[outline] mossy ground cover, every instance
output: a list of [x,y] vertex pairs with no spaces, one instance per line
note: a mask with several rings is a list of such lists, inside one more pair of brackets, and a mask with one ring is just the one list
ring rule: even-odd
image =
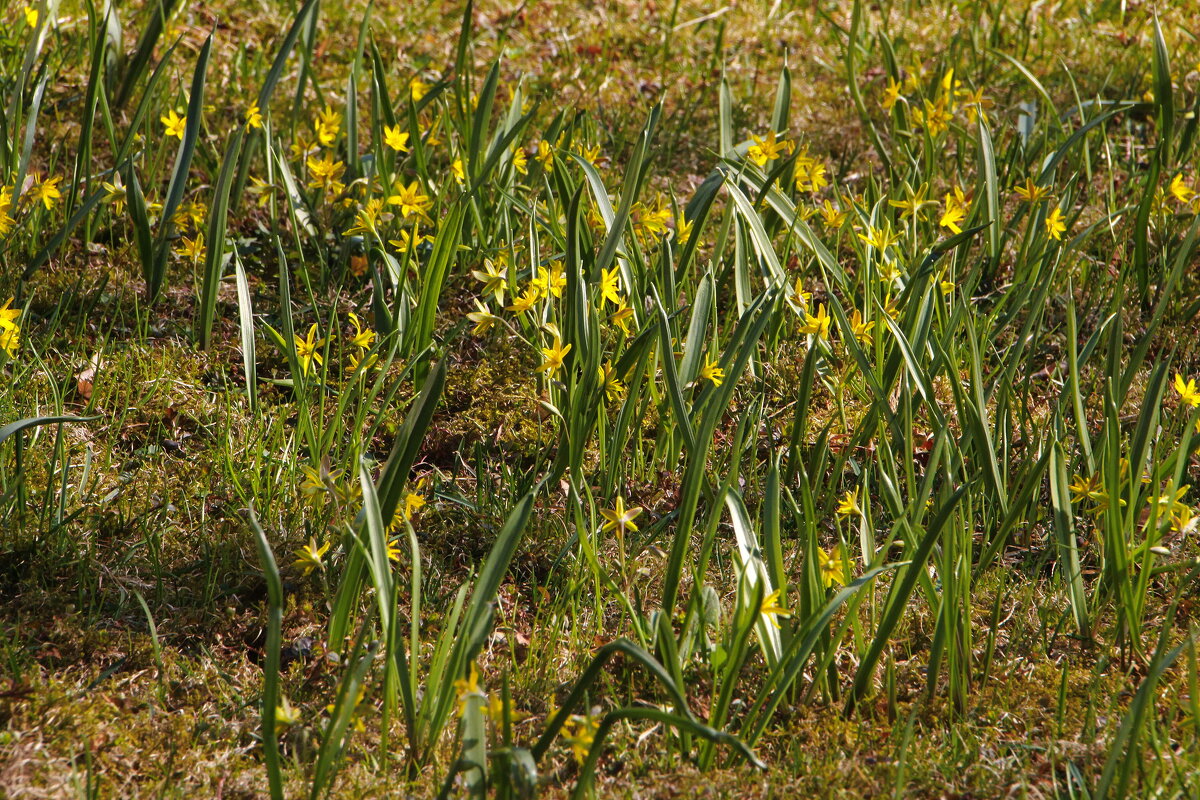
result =
[[524,796],[732,797],[1178,797],[1200,792],[1200,662],[1195,651],[1198,477],[1200,45],[1190,3],[629,3],[452,4],[228,2],[155,8],[62,1],[0,10],[0,300],[0,505],[0,795],[13,797]]

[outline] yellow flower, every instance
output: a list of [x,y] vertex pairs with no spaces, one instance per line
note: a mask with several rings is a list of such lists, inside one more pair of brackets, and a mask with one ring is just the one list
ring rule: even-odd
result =
[[333,144],[340,130],[342,117],[339,113],[333,110],[330,106],[326,105],[325,109],[319,113],[318,118],[313,125],[315,135],[319,144],[323,146],[329,146]]
[[718,361],[711,359],[706,356],[705,363],[699,371],[698,378],[699,381],[710,381],[714,387],[718,387],[722,385],[725,375],[724,370],[718,365]]
[[620,399],[625,394],[625,387],[621,379],[617,376],[616,371],[610,360],[598,368],[600,382],[606,398],[610,403]]
[[533,309],[541,296],[540,292],[535,284],[531,282],[520,296],[515,298],[512,305],[506,307],[506,310],[519,315],[527,312]]
[[6,353],[10,358],[15,357],[20,345],[20,328],[14,323],[9,323],[4,325],[0,326],[0,350]]
[[508,286],[506,276],[502,266],[498,266],[489,259],[484,259],[484,271],[473,270],[471,274],[475,279],[484,283],[482,291],[484,295],[492,294],[501,306],[504,302],[504,294]]
[[418,182],[414,180],[406,187],[401,186],[396,193],[388,198],[388,204],[400,206],[401,215],[406,218],[415,215],[419,217],[424,217],[427,211],[432,205],[431,199],[421,192]]
[[585,147],[581,142],[577,142],[574,147],[575,152],[591,164],[595,165],[600,155],[600,145],[589,148]]
[[361,363],[364,372],[376,367],[378,363],[378,357],[375,353],[367,356],[364,363],[362,356],[366,353],[351,352],[348,357],[348,365],[350,374],[358,371]]
[[517,173],[522,175],[526,175],[528,171],[526,154],[523,148],[518,147],[514,149],[512,156],[512,164]]
[[373,198],[357,209],[354,224],[344,231],[342,235],[349,236],[360,234],[370,234],[378,238],[379,234],[377,228],[378,218],[382,210],[382,200]]
[[190,201],[181,205],[175,217],[175,223],[181,227],[191,227],[198,229],[203,226],[207,213],[207,207],[194,201]]
[[873,329],[875,325],[875,321],[864,322],[861,314],[858,309],[854,309],[851,316],[850,321],[853,335],[860,345],[865,347],[871,343]]
[[828,341],[830,337],[831,319],[828,315],[824,304],[819,304],[815,315],[805,313],[804,317],[804,321],[800,329],[802,333],[816,336],[820,339]]
[[304,478],[299,487],[301,494],[307,497],[313,497],[327,489],[323,473],[323,469],[319,470],[309,465],[303,465],[301,468]]
[[550,295],[561,298],[566,281],[561,262],[556,260],[550,263],[549,268],[542,266],[538,266],[538,276],[531,281],[542,296]]
[[907,91],[913,91],[920,87],[928,74],[928,70],[923,62],[914,60],[907,72],[903,85]]
[[174,110],[170,110],[165,116],[159,117],[164,126],[166,135],[175,137],[182,140],[185,132],[187,119],[185,115],[181,117]]
[[578,763],[583,764],[594,742],[594,738],[597,726],[590,717],[581,717],[577,715],[573,715],[565,727],[570,731],[565,737],[572,749],[574,757]]
[[849,516],[860,512],[858,504],[858,488],[846,492],[841,499],[836,509],[836,513],[840,516]]
[[285,728],[299,724],[302,720],[302,715],[300,711],[292,706],[286,696],[281,698],[281,703],[275,708],[275,722],[277,727]]
[[[1097,515],[1105,513],[1109,508],[1111,501],[1110,496],[1107,491],[1098,486],[1088,493],[1088,497],[1093,503],[1092,514]],[[1125,499],[1121,498],[1118,502],[1119,507],[1124,507],[1128,504]]]
[[247,132],[252,129],[263,128],[263,117],[257,104],[252,104],[247,110],[245,114],[245,128]]
[[465,185],[466,179],[464,166],[461,158],[456,158],[451,165],[451,170],[457,183],[461,186]]
[[12,196],[14,191],[13,187],[0,185],[0,235],[7,234],[15,225],[15,219],[11,217],[11,212],[13,208]]
[[468,678],[460,678],[454,681],[454,687],[456,692],[458,707],[458,714],[460,718],[465,712],[468,698],[473,697],[488,698],[479,685],[479,674],[473,661],[470,666]]
[[866,235],[861,233],[857,234],[858,238],[867,244],[875,248],[882,254],[899,240],[899,235],[892,234],[890,227],[885,224],[885,227],[881,229],[873,226],[868,226]]
[[369,349],[376,338],[376,332],[367,327],[363,327],[356,313],[350,312],[348,316],[354,328],[355,332],[350,340],[350,344],[363,349]]
[[628,323],[634,316],[634,309],[623,302],[618,304],[617,310],[609,317],[610,322],[616,324],[621,330],[624,335],[628,336],[630,332],[629,330]]
[[619,271],[619,266],[615,265],[607,270],[602,270],[601,289],[602,299],[615,305],[620,306],[623,302],[620,294],[621,286],[621,281]]
[[179,247],[175,249],[175,254],[180,258],[194,262],[197,262],[204,259],[206,251],[203,233],[197,233],[194,238],[182,237]]
[[489,696],[488,705],[486,712],[495,724],[500,725],[504,724],[506,720],[511,723],[525,719],[528,715],[516,710],[512,708],[505,709],[503,699],[499,696]]
[[1178,510],[1171,513],[1169,518],[1171,530],[1176,533],[1186,533],[1195,530],[1197,524],[1200,520],[1192,511],[1190,507],[1184,506],[1182,510]]
[[1176,174],[1167,188],[1169,192],[1180,204],[1187,204],[1196,193],[1194,189],[1187,185],[1183,180],[1182,174]]
[[939,221],[939,226],[948,228],[956,234],[963,232],[959,224],[965,219],[966,209],[962,201],[962,190],[956,187],[954,194],[946,193],[944,199],[944,212]]
[[401,126],[397,124],[391,127],[383,126],[384,140],[386,145],[393,150],[397,152],[409,152],[408,144],[409,134],[401,130]]
[[850,571],[850,563],[840,552],[833,552],[827,553],[819,547],[816,552],[818,558],[820,575],[825,588],[829,588],[835,584],[846,585]]
[[113,213],[119,216],[122,212],[127,198],[127,191],[119,174],[114,172],[112,182],[103,182],[103,188],[107,191],[103,201],[113,204]]
[[816,193],[829,184],[825,175],[826,171],[824,163],[818,160],[805,157],[796,159],[794,177],[797,190],[812,193]]
[[323,556],[329,549],[331,543],[327,542],[318,547],[315,538],[311,538],[309,544],[296,552],[295,566],[300,568],[305,576],[309,575],[315,570],[324,570]]
[[899,279],[903,273],[899,266],[895,261],[890,260],[882,263],[879,268],[879,278],[882,283],[889,286]]
[[590,228],[597,233],[602,233],[606,231],[606,226],[602,216],[594,205],[589,203],[586,214],[586,220]]
[[783,139],[777,139],[777,134],[772,129],[764,138],[752,134],[753,144],[747,149],[747,157],[757,165],[761,167],[771,161],[775,160],[788,151],[789,143]]
[[1193,408],[1200,407],[1200,391],[1197,390],[1197,384],[1195,379],[1190,379],[1185,382],[1184,378],[1180,373],[1176,373],[1174,381],[1174,388],[1179,395],[1182,403]]
[[401,253],[406,253],[413,248],[418,246],[423,242],[431,239],[432,237],[420,233],[415,227],[412,231],[406,230],[401,230],[398,235],[398,239],[388,239],[389,243]]
[[254,176],[250,176],[251,185],[247,190],[257,197],[256,205],[261,208],[265,206],[270,200],[270,190],[274,187],[261,178]]
[[685,244],[690,240],[694,225],[693,221],[681,217],[676,220],[676,230],[675,239],[680,245]]
[[310,326],[306,339],[294,335],[296,353],[301,369],[302,374],[307,375],[310,364],[314,361],[318,364],[322,364],[323,358],[320,348],[326,343],[324,338],[317,338],[318,325],[315,323]]
[[795,298],[797,298],[801,307],[806,309],[810,302],[813,294],[805,288],[803,282],[803,276],[798,275],[795,280],[792,289]]
[[573,346],[570,344],[563,345],[560,338],[556,336],[552,346],[548,348],[541,348],[541,352],[544,358],[543,363],[538,367],[536,371],[541,372],[548,372],[552,375],[556,373],[563,365],[563,361]]
[[500,321],[501,318],[491,313],[487,305],[475,298],[474,302],[478,311],[470,312],[466,315],[469,320],[476,324],[472,332],[474,336],[479,336],[487,332],[496,322]]
[[935,137],[946,131],[952,118],[944,97],[939,97],[936,104],[927,99],[924,100],[924,108],[915,112],[914,116],[919,125],[927,129],[931,137]]
[[777,589],[772,592],[763,598],[760,608],[760,614],[776,629],[780,628],[777,618],[790,618],[791,614],[781,602],[781,589]]
[[1088,499],[1098,486],[1094,476],[1087,479],[1076,473],[1068,487],[1071,494],[1071,499],[1072,503],[1078,504]]
[[535,155],[536,159],[541,165],[543,169],[546,173],[552,173],[554,164],[554,154],[552,145],[544,139],[538,142]]
[[399,540],[390,540],[387,544],[387,556],[390,561],[395,562],[399,562],[402,554],[402,550],[400,546]]
[[[365,726],[361,718],[362,712],[362,702],[365,696],[366,686],[362,685],[359,689],[354,701],[353,717],[352,718],[355,731],[360,733],[365,732]],[[327,714],[332,716],[336,709],[335,703],[329,703],[325,709]]]
[[30,27],[36,27],[37,25],[39,14],[37,7],[27,6],[24,9],[24,13],[26,24]]
[[32,191],[33,199],[34,202],[41,202],[47,210],[51,210],[62,196],[61,192],[58,188],[58,184],[62,181],[62,177],[55,177],[38,182]]
[[932,204],[926,199],[929,189],[928,183],[923,183],[914,191],[906,182],[904,187],[906,194],[906,200],[889,200],[889,205],[901,209],[901,217],[905,218],[915,215],[917,219],[922,219],[921,213],[926,205]]
[[404,503],[402,511],[405,519],[411,520],[413,515],[420,509],[426,505],[427,501],[422,495],[412,492],[406,492],[404,499]]
[[16,320],[21,314],[23,310],[10,307],[14,299],[11,295],[0,307],[0,327],[10,327],[16,324]]
[[1056,240],[1061,240],[1063,233],[1067,230],[1061,209],[1057,205],[1045,219],[1045,228],[1048,234]]
[[428,476],[424,476],[417,481],[415,487],[416,491],[405,492],[401,505],[397,508],[387,529],[389,533],[394,533],[402,528],[405,521],[411,521],[415,513],[427,504],[427,500],[421,493],[428,482]]
[[631,213],[635,230],[639,236],[646,237],[663,235],[668,232],[667,224],[671,219],[671,210],[661,203],[657,209],[650,208],[639,202],[634,204]]
[[419,102],[428,92],[433,87],[421,80],[420,76],[414,76],[409,83],[410,94],[411,98],[414,103]]
[[950,67],[943,75],[940,82],[940,87],[944,95],[950,93],[951,89],[959,85],[960,82],[954,80],[954,69]]
[[340,180],[345,168],[343,162],[334,160],[330,154],[325,153],[319,159],[312,157],[306,158],[306,165],[312,178],[308,186],[312,188],[320,188],[332,193],[338,193],[344,187]]
[[424,137],[424,143],[427,148],[434,148],[440,146],[441,140],[438,135],[438,128],[440,120],[435,119],[432,124],[426,126],[424,122],[419,122],[419,136]]
[[295,139],[289,147],[289,151],[294,158],[299,159],[308,157],[312,152],[316,150],[316,144],[308,140],[306,132],[303,129],[296,131]]
[[638,528],[633,522],[644,510],[640,507],[625,508],[623,497],[617,496],[614,509],[606,510],[601,510],[601,516],[606,520],[601,529],[603,533],[618,529],[623,533],[627,531],[637,532]]
[[1049,188],[1038,185],[1032,178],[1026,178],[1025,182],[1014,187],[1014,192],[1025,202],[1034,204],[1049,194]]
[[891,111],[894,106],[899,99],[901,94],[901,87],[894,79],[889,76],[887,85],[884,90],[883,96],[881,100],[882,107],[887,111]]
[[988,119],[987,110],[995,105],[991,99],[984,96],[981,88],[972,91],[959,89],[956,93],[966,109],[968,120],[974,123],[981,116],[986,123]]
[[1190,517],[1191,508],[1183,500],[1191,486],[1185,484],[1176,489],[1173,480],[1169,480],[1157,500],[1158,512],[1161,516],[1169,516],[1186,514]]

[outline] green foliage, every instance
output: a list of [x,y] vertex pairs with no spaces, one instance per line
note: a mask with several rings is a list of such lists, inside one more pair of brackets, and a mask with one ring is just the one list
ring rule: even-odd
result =
[[[589,797],[618,770],[802,769],[804,746],[790,743],[798,718],[887,732],[895,763],[885,788],[902,796],[927,731],[961,731],[1033,663],[1059,687],[1047,761],[1057,795],[1193,794],[1200,757],[1195,636],[1185,612],[1195,581],[1200,394],[1196,381],[1197,84],[1175,14],[1078,9],[1079,24],[1132,25],[1136,63],[1047,66],[1054,23],[980,2],[938,8],[953,36],[933,44],[914,34],[925,5],[848,2],[755,20],[755,27],[801,24],[822,49],[822,85],[807,64],[782,62],[768,98],[725,51],[725,16],[674,3],[667,26],[636,56],[671,71],[681,33],[713,48],[683,104],[669,92],[612,120],[571,106],[566,87],[521,70],[524,38],[470,3],[440,58],[400,62],[381,8],[347,12],[308,0],[272,21],[273,41],[234,56],[229,27],[177,28],[187,10],[165,1],[140,14],[87,3],[85,27],[45,1],[0,24],[0,265],[14,299],[0,308],[0,435],[0,510],[15,522],[0,540],[0,580],[71,595],[97,619],[112,613],[147,631],[158,710],[175,691],[172,584],[203,572],[205,602],[246,597],[254,676],[233,693],[254,713],[251,779],[260,794],[320,797],[395,780],[478,797],[531,797],[549,784]],[[0,649],[17,674],[42,665],[14,632]],[[206,539],[164,541],[181,505]],[[819,92],[836,99],[844,130],[815,126]],[[148,462],[165,470],[154,505],[135,477]],[[129,528],[142,536],[115,558],[105,539]],[[284,659],[285,641],[301,630],[312,651]],[[87,272],[92,252],[112,259],[112,275]],[[51,144],[52,123],[71,126],[70,148]],[[664,755],[646,767],[640,746],[653,736]],[[1103,750],[1054,750],[1070,734]],[[251,535],[260,571],[237,555]],[[1168,753],[1174,770],[1139,763]],[[190,386],[191,409],[171,392]]]

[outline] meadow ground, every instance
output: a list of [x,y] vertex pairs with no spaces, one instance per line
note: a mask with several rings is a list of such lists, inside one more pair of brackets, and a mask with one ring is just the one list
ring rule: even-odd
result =
[[0,797],[961,797],[1193,797],[1200,793],[1200,660],[1196,648],[1200,418],[1200,26],[1192,2],[742,2],[326,3],[274,0],[147,4],[64,1],[7,4],[0,13],[0,301],[0,430]]

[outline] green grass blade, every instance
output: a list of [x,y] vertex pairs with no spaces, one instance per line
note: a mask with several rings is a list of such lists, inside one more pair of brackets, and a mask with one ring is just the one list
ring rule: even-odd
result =
[[[203,98],[208,65],[212,44],[212,34],[209,34],[202,47],[194,70],[184,135],[179,145],[161,215],[159,219],[155,258],[151,274],[147,276],[147,301],[153,304],[161,291],[165,275],[170,248],[170,238],[174,231],[174,217],[183,198],[192,160],[199,137],[204,105]],[[213,249],[213,242],[208,242],[209,250]]]
[[905,611],[918,579],[925,574],[926,563],[945,526],[960,501],[966,494],[969,484],[960,485],[943,503],[921,539],[914,548],[908,563],[900,568],[895,582],[889,592],[883,615],[876,629],[869,647],[857,668],[852,688],[845,705],[847,713],[851,712],[866,695],[872,683],[875,668],[898,622]]
[[[200,293],[200,308],[197,323],[197,339],[201,349],[208,349],[211,344],[217,297],[223,276],[225,261],[225,247],[231,186],[245,133],[239,122],[225,153],[208,215],[204,272],[204,279]],[[235,250],[234,255],[236,261],[237,255]]]
[[248,521],[254,533],[261,566],[266,579],[269,611],[263,670],[264,685],[260,708],[262,734],[271,800],[283,800],[283,782],[276,725],[276,709],[279,704],[280,654],[283,607],[283,591],[281,577],[270,544],[252,506],[248,511]]
[[127,64],[124,76],[113,103],[114,107],[121,107],[128,101],[134,88],[146,70],[164,28],[166,18],[170,15],[177,0],[159,0],[152,8],[152,17],[140,37],[134,54]]
[[255,354],[255,327],[249,285],[240,256],[234,251],[234,263],[239,309],[239,323],[244,374],[248,402],[252,411],[257,407],[257,376]]

